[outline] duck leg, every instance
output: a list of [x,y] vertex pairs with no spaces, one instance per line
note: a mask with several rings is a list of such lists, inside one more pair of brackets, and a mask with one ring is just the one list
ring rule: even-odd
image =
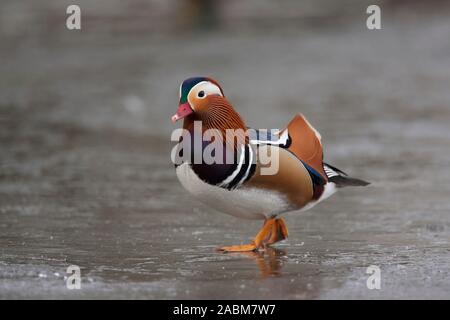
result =
[[242,252],[255,251],[261,248],[264,248],[269,245],[285,239],[288,237],[288,230],[283,218],[273,218],[275,217],[266,219],[263,226],[256,236],[252,243],[244,245],[225,246],[218,249],[219,251],[226,252]]

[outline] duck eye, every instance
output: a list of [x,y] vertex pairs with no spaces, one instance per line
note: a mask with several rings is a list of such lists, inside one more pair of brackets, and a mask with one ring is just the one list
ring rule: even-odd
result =
[[198,92],[198,96],[199,98],[203,98],[205,96],[205,92],[202,90]]

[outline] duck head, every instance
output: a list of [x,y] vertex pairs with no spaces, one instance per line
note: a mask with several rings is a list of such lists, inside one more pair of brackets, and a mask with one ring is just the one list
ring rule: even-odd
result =
[[228,129],[245,129],[244,122],[237,112],[233,108],[224,95],[222,88],[216,80],[208,77],[193,77],[183,81],[180,87],[179,98],[179,106],[175,115],[171,118],[174,123],[180,119],[184,119],[184,128],[188,127],[187,122],[189,124],[196,120],[201,121],[206,128],[213,128],[225,130]]
[[219,97],[224,98],[223,92],[219,84],[213,79],[205,77],[194,77],[184,80],[180,86],[179,95],[179,106],[176,114],[172,116],[172,121],[175,122],[195,113],[199,115],[208,111],[208,106],[212,103],[211,98],[214,97]]

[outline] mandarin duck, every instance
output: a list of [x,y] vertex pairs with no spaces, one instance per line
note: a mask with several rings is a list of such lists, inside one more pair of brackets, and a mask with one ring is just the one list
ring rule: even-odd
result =
[[[222,89],[217,81],[208,77],[195,77],[184,80],[180,86],[179,99],[179,106],[176,113],[172,118],[173,122],[183,119],[183,128],[175,154],[178,160],[174,160],[178,179],[184,188],[199,200],[217,210],[239,218],[264,220],[264,225],[250,244],[225,246],[218,249],[224,252],[238,252],[255,251],[287,238],[288,232],[285,222],[279,215],[292,211],[303,211],[311,208],[345,186],[367,186],[368,182],[350,177],[346,173],[323,161],[323,148],[320,134],[302,114],[296,114],[284,130],[249,130],[242,118],[226,98]],[[222,146],[222,150],[217,149],[209,154],[215,156],[214,161],[204,161],[205,152],[214,141],[216,146]],[[214,139],[204,139],[205,132],[210,130],[218,134]],[[228,131],[237,132],[237,139],[228,140]],[[271,158],[270,165],[264,159]],[[186,142],[190,143],[187,149]]]

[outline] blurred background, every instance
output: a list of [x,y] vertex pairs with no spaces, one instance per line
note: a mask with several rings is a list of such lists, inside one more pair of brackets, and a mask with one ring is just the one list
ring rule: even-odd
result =
[[[172,298],[321,299],[354,298],[450,298],[449,244],[450,138],[450,5],[449,1],[265,0],[236,1],[178,0],[15,1],[2,0],[0,10],[0,298]],[[326,160],[353,175],[373,182],[368,188],[346,189],[307,213],[287,215],[290,239],[267,253],[247,255],[225,255],[213,252],[216,246],[246,242],[260,228],[259,222],[244,222],[203,207],[187,195],[178,182],[170,158],[170,135],[174,127],[169,118],[177,109],[179,85],[186,77],[207,75],[219,80],[229,100],[252,128],[283,128],[296,113],[301,111],[322,134]],[[66,289],[66,269],[71,263],[82,267],[82,290]],[[72,3],[81,6],[81,30],[66,29],[66,7]],[[366,9],[371,3],[380,5],[382,30],[368,30]],[[368,290],[366,269],[370,264],[381,267],[382,290]]]

